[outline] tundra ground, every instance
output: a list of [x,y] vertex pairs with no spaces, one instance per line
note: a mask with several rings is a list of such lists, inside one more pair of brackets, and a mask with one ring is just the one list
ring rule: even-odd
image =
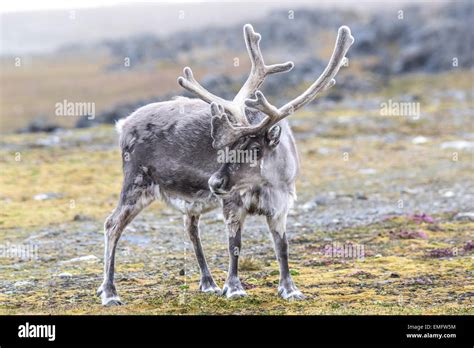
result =
[[[278,268],[263,218],[250,218],[244,228],[240,275],[249,297],[231,300],[198,292],[198,270],[189,240],[182,229],[182,217],[158,201],[146,209],[124,232],[117,251],[116,285],[125,306],[105,309],[94,294],[102,279],[103,222],[117,201],[122,177],[117,137],[112,126],[104,126],[81,130],[65,130],[51,134],[6,135],[1,139],[0,212],[0,314],[358,314],[474,314],[474,221],[474,212],[472,95],[470,75],[462,72],[430,76],[418,75],[395,79],[378,93],[298,113],[292,121],[302,161],[302,171],[297,186],[299,198],[289,217],[290,265],[295,282],[308,299],[289,303],[277,297]],[[201,231],[205,252],[216,281],[221,288],[226,277],[227,259],[226,236],[220,213],[214,212],[203,217]],[[422,111],[419,117],[380,116],[380,103],[403,94],[414,96]],[[33,245],[32,260],[11,257],[13,247]]]

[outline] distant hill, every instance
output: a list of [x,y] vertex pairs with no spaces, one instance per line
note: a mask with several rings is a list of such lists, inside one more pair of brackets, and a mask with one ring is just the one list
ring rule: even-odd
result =
[[[178,31],[195,30],[209,25],[218,26],[226,26],[244,21],[248,21],[263,17],[272,9],[279,9],[292,10],[303,7],[312,8],[336,7],[340,8],[355,7],[366,9],[377,6],[377,2],[356,2],[348,0],[340,0],[336,2],[328,0],[316,1],[312,0],[288,1],[268,2],[214,2],[186,3],[174,4],[170,2],[166,3],[146,3],[122,5],[87,9],[77,9],[73,15],[70,10],[55,10],[28,12],[8,13],[0,14],[0,55],[9,55],[31,53],[44,53],[51,52],[60,46],[72,44],[89,44],[106,39],[119,39],[146,33],[162,37]],[[421,0],[400,0],[389,6],[397,6],[409,2],[420,2]],[[184,18],[179,19],[180,11],[184,11]]]

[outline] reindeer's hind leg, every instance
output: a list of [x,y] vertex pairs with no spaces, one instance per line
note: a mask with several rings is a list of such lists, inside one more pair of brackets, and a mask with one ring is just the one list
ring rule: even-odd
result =
[[140,212],[144,208],[150,204],[154,199],[154,185],[150,182],[144,179],[143,174],[139,174],[132,177],[128,176],[125,178],[119,202],[116,208],[106,220],[104,226],[104,238],[105,242],[104,259],[104,280],[97,293],[102,299],[102,304],[107,306],[120,305],[121,303],[114,284],[114,276],[115,254],[117,243],[124,229]]
[[196,257],[200,268],[201,277],[199,289],[203,292],[220,294],[221,292],[220,288],[216,285],[210,272],[208,267],[202,247],[199,232],[199,215],[184,215],[184,225],[185,229],[188,233],[193,245]]

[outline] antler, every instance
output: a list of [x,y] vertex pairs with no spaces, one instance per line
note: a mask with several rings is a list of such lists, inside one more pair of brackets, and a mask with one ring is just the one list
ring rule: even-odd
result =
[[[334,78],[346,60],[345,55],[354,41],[349,28],[345,25],[339,28],[334,51],[327,66],[319,78],[302,94],[280,108],[277,108],[268,102],[262,92],[257,90],[269,74],[290,71],[293,67],[293,63],[289,62],[267,66],[264,62],[259,45],[261,34],[255,33],[251,25],[247,23],[244,27],[244,37],[252,66],[250,74],[244,85],[232,101],[225,100],[209,92],[194,79],[191,69],[187,66],[184,70],[185,77],[179,77],[178,82],[182,87],[195,94],[205,101],[211,104],[213,147],[218,148],[231,144],[241,137],[256,134],[272,126],[315,99],[318,94],[332,87],[336,83]],[[266,117],[257,125],[250,125],[245,115],[245,106],[254,108],[264,113]],[[233,125],[229,119],[229,117],[238,122]],[[248,98],[255,93],[255,99]]]
[[318,94],[332,87],[336,82],[334,78],[346,60],[345,56],[348,50],[354,41],[350,30],[346,25],[339,28],[334,50],[330,60],[326,68],[319,78],[302,94],[285,105],[278,109],[269,103],[261,91],[255,93],[255,99],[245,99],[245,105],[249,107],[256,108],[264,113],[269,117],[262,121],[260,127],[267,127],[276,124],[316,98]]
[[246,46],[252,65],[250,73],[245,83],[232,101],[241,105],[242,105],[245,100],[250,97],[260,86],[268,75],[276,73],[287,72],[291,70],[294,66],[293,62],[289,61],[281,64],[265,65],[262,53],[261,52],[259,44],[261,39],[261,35],[255,32],[251,24],[246,24],[243,29]]
[[263,82],[266,76],[271,74],[290,71],[294,66],[293,62],[288,62],[280,64],[269,65],[265,65],[259,45],[261,39],[261,35],[255,32],[253,28],[250,24],[246,24],[243,29],[245,42],[252,65],[251,71],[249,76],[245,83],[236,96],[232,101],[225,100],[213,94],[207,90],[195,80],[191,69],[187,66],[183,71],[184,77],[180,76],[178,79],[178,84],[187,90],[195,94],[200,98],[208,103],[214,102],[223,106],[225,110],[229,112],[231,117],[241,124],[245,125],[249,125],[243,109],[245,100],[253,95]]
[[189,67],[185,67],[183,70],[184,77],[180,76],[177,80],[178,84],[182,87],[191,92],[195,94],[200,98],[208,103],[214,102],[223,105],[224,109],[228,111],[234,115],[240,114],[240,108],[236,104],[232,102],[219,97],[213,94],[207,90],[195,80],[192,71]]
[[251,135],[256,133],[259,129],[260,124],[254,126],[250,125],[246,126],[234,126],[230,121],[222,106],[212,101],[211,106],[211,113],[212,117],[211,122],[211,135],[213,139],[213,144],[212,144],[214,148],[221,148],[236,141],[238,139],[243,136]]

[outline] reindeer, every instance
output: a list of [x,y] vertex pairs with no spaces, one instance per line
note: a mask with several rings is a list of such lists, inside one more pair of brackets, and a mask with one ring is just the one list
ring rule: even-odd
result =
[[[335,47],[328,65],[320,77],[303,93],[280,108],[273,106],[258,89],[268,75],[290,71],[294,66],[293,62],[270,65],[265,65],[259,44],[261,37],[248,23],[243,28],[245,42],[252,65],[249,77],[232,101],[223,99],[211,93],[196,81],[190,68],[184,68],[184,77],[178,77],[178,84],[201,99],[178,97],[170,101],[149,104],[140,108],[124,119],[117,122],[122,154],[124,179],[118,205],[105,222],[104,231],[105,246],[104,269],[104,281],[97,291],[104,305],[121,305],[114,283],[115,253],[118,241],[124,229],[141,211],[156,199],[161,199],[184,215],[184,227],[190,237],[200,269],[199,291],[224,295],[228,298],[247,296],[238,277],[238,261],[241,248],[241,232],[247,214],[265,216],[268,227],[273,240],[280,271],[278,294],[285,299],[303,299],[304,295],[296,287],[290,275],[288,263],[288,243],[286,231],[287,213],[296,199],[295,182],[300,167],[295,141],[286,118],[335,84],[334,78],[346,60],[345,56],[354,40],[348,27],[344,26],[339,28]],[[216,284],[208,267],[200,240],[199,221],[202,214],[221,206],[228,237],[229,267],[227,277],[222,292]],[[257,166],[246,163],[221,163],[217,161],[218,151],[226,148],[233,151],[252,151],[256,156]]]

